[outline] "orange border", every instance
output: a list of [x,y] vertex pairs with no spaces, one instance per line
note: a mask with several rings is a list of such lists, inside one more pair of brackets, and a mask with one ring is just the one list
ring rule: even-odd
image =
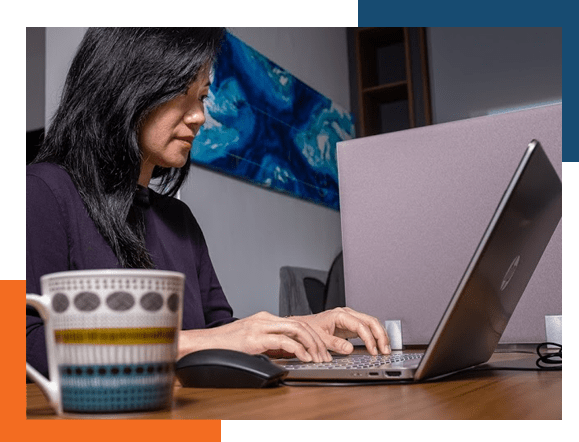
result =
[[8,434],[32,435],[44,441],[75,442],[80,438],[87,442],[93,441],[106,442],[134,440],[158,442],[183,432],[188,432],[194,440],[213,442],[221,441],[221,421],[217,420],[51,420],[26,420],[26,390],[23,369],[26,352],[24,332],[20,333],[18,329],[23,326],[20,314],[11,312],[24,312],[25,306],[24,296],[26,289],[26,281],[0,281],[0,290],[1,298],[4,302],[2,328],[2,345],[3,362],[0,366],[0,377],[3,381],[4,398],[1,402],[0,414]]

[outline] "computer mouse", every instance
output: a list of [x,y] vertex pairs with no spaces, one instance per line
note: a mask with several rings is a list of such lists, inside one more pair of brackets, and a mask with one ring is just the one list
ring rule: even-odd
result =
[[175,374],[183,387],[212,388],[259,388],[277,386],[283,378],[287,375],[288,371],[269,360],[266,355],[252,355],[238,351],[222,349],[209,349],[194,352],[186,355],[177,361],[175,368]]

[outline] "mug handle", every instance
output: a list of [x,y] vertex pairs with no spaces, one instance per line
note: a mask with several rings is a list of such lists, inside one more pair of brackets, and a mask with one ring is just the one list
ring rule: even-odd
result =
[[[58,376],[54,373],[55,380],[50,381],[27,362],[26,365],[26,374],[36,383],[47,398],[51,406],[58,411],[61,403],[60,390],[58,380]],[[26,304],[36,308],[46,325],[50,315],[50,299],[46,296],[40,296],[36,294],[26,294]],[[49,336],[46,336],[47,344],[47,351],[53,350],[49,344]],[[52,375],[52,370],[50,370],[50,358],[49,360],[49,369]]]

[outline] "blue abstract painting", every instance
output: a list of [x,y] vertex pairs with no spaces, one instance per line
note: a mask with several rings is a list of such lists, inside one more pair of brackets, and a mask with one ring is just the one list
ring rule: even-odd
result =
[[206,102],[206,122],[196,138],[191,151],[192,163],[248,181],[254,184],[339,210],[337,162],[336,157],[336,142],[354,138],[354,124],[352,115],[232,35],[228,33],[224,42],[215,67],[209,96]]

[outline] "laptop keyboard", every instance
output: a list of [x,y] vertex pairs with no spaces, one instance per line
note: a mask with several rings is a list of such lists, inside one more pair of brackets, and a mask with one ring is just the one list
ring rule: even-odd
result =
[[422,353],[410,353],[408,354],[382,355],[375,356],[369,355],[364,355],[334,356],[332,362],[314,363],[307,363],[299,361],[293,362],[287,362],[283,367],[289,370],[309,369],[353,369],[376,368],[382,365],[419,359],[422,357]]

